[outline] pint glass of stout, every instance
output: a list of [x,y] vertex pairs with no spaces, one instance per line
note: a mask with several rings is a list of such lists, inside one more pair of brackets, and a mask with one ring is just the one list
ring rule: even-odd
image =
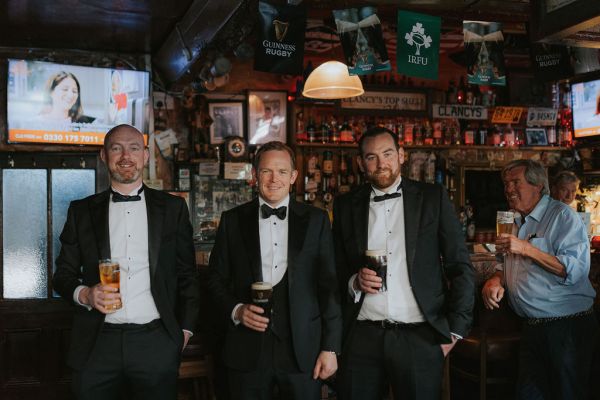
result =
[[365,255],[365,261],[366,267],[376,272],[378,277],[382,278],[382,285],[378,292],[383,292],[387,291],[387,261],[386,250],[366,250]]
[[[100,279],[102,284],[114,287],[118,289],[117,292],[119,291],[120,287],[120,268],[119,263],[113,260],[107,259],[103,259],[99,261],[99,269]],[[117,303],[105,307],[110,310],[116,310],[121,308],[122,304],[119,299],[118,303]]]
[[272,307],[272,299],[273,291],[272,284],[268,282],[256,282],[251,285],[252,300],[253,304],[262,308],[263,308],[264,312],[263,316],[270,318]]

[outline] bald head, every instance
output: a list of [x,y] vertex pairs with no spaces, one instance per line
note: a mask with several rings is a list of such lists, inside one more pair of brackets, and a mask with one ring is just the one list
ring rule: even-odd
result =
[[104,141],[104,151],[107,152],[109,147],[110,147],[111,137],[113,137],[115,133],[120,132],[128,132],[141,135],[142,141],[145,139],[142,133],[136,128],[130,125],[126,124],[120,124],[110,129],[105,136]]

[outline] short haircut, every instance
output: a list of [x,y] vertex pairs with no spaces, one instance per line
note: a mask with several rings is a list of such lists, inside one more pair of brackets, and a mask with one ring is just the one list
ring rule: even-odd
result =
[[580,183],[580,179],[578,178],[576,174],[571,171],[566,171],[566,170],[560,172],[556,174],[552,180],[552,187],[559,187],[564,184],[568,184],[573,183],[579,184]]
[[507,164],[502,170],[501,175],[503,179],[508,172],[515,168],[525,167],[524,176],[527,182],[532,185],[542,185],[541,195],[550,194],[548,180],[545,168],[539,162],[528,159],[521,159],[519,160],[515,160]]
[[279,141],[271,141],[262,145],[257,151],[254,158],[253,166],[257,171],[259,166],[261,157],[265,152],[272,151],[283,151],[288,153],[290,157],[292,170],[296,170],[295,163],[295,156],[294,152],[290,147],[283,143]]
[[142,140],[144,140],[144,138],[143,133],[133,126],[132,126],[128,124],[120,124],[110,129],[105,136],[103,145],[105,152],[108,152],[110,143],[110,140],[113,134],[119,131],[119,130],[126,129],[132,130],[138,133],[142,136]]
[[359,151],[361,156],[365,155],[364,154],[364,141],[369,138],[372,138],[378,136],[387,134],[391,136],[395,145],[396,150],[400,150],[400,143],[399,145],[398,135],[386,128],[380,127],[374,127],[367,130],[360,138],[358,142]]

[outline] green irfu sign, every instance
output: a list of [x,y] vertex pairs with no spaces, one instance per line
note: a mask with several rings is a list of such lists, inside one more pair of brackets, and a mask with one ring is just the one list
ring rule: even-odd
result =
[[422,14],[399,10],[398,15],[397,40],[397,71],[402,74],[409,76],[430,79],[438,79],[439,49],[441,22],[441,18]]

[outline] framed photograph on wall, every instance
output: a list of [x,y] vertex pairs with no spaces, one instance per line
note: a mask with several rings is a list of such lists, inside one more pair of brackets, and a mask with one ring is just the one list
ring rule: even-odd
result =
[[526,145],[531,146],[548,146],[548,141],[545,129],[543,128],[527,128],[525,132],[526,138]]
[[262,144],[270,141],[277,140],[285,143],[287,135],[287,93],[283,91],[248,91],[248,143],[251,145]]
[[243,113],[243,102],[219,102],[217,103],[209,103],[209,114],[213,121],[210,127],[210,140],[211,144],[222,144],[227,136],[244,136]]

